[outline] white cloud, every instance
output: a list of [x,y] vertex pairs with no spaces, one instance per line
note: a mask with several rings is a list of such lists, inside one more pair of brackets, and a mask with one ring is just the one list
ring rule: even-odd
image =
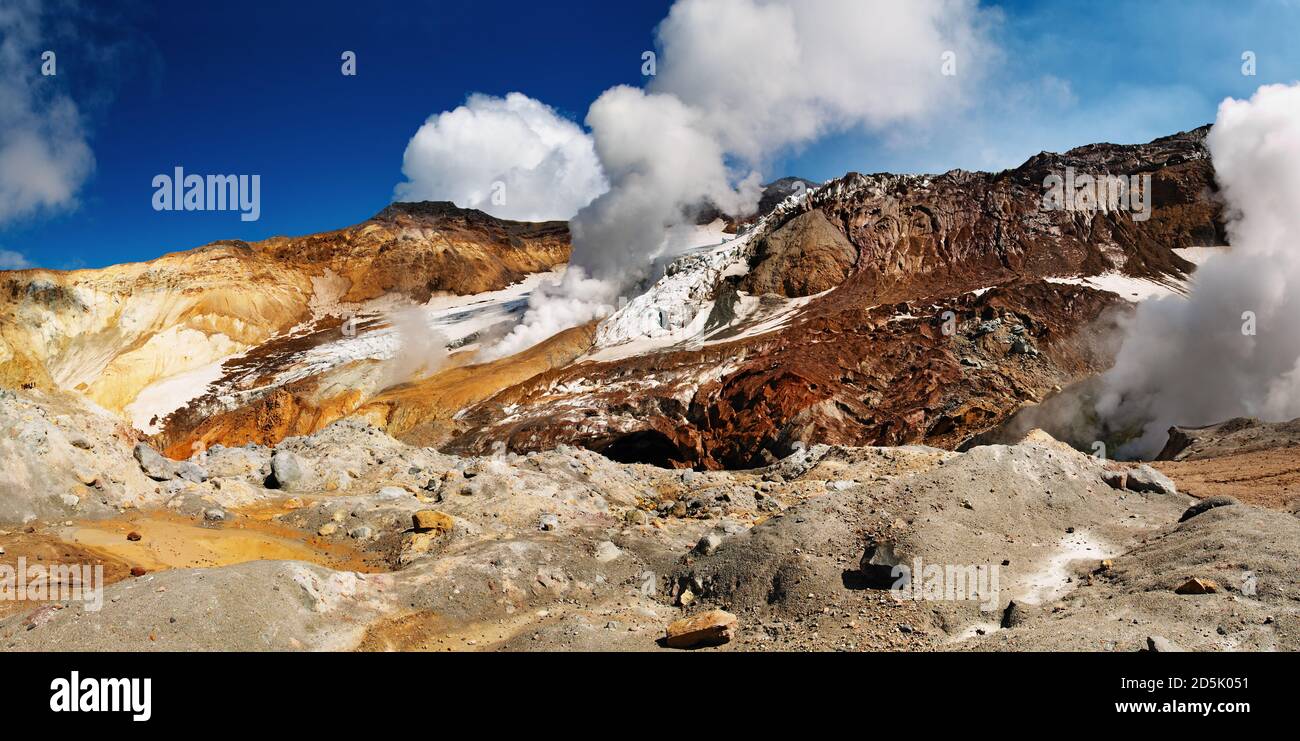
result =
[[87,141],[76,103],[53,89],[55,78],[41,77],[42,31],[39,3],[34,0],[14,0],[0,7],[0,67],[6,71],[0,78],[0,225],[43,209],[60,209],[75,206],[77,192],[94,169],[94,158]]
[[[611,188],[572,218],[572,263],[587,279],[582,292],[539,292],[532,295],[528,314],[510,339],[545,337],[592,315],[622,292],[648,279],[652,261],[670,251],[669,235],[689,218],[690,209],[707,201],[740,216],[758,205],[760,170],[770,158],[828,134],[851,129],[886,131],[959,106],[971,96],[993,47],[984,40],[989,17],[971,0],[677,0],[657,32],[661,53],[657,76],[646,91],[621,85],[606,91],[591,107],[586,119]],[[944,75],[945,53],[954,53],[958,74]],[[548,311],[551,303],[564,304],[566,311]],[[513,350],[523,343],[507,341],[502,346]],[[586,304],[589,311],[572,311],[573,306]]]
[[0,249],[0,270],[19,270],[34,267],[32,263],[22,254],[11,250],[4,249]]
[[[501,218],[529,221],[567,220],[608,188],[590,137],[575,123],[563,117],[547,105],[520,93],[511,93],[504,98],[473,94],[462,107],[431,117],[412,137],[404,154],[403,172],[408,180],[396,187],[396,197],[402,201],[445,200],[467,208],[477,208]],[[503,199],[494,199],[496,183],[504,184]]]
[[[994,47],[983,39],[992,18],[968,0],[678,0],[658,31],[664,61],[651,89],[671,94],[701,112],[706,124],[730,152],[756,163],[781,147],[811,141],[829,132],[854,128],[876,129],[916,121],[963,103],[994,57]],[[956,75],[942,75],[942,58],[952,51]]]

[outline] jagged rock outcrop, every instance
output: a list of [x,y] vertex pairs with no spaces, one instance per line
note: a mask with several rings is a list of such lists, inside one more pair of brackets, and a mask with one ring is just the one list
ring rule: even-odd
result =
[[791,298],[808,296],[829,290],[843,283],[853,269],[858,259],[857,248],[819,211],[809,211],[792,219],[780,228],[761,240],[756,249],[755,263],[740,285],[741,289],[752,294],[776,294]]
[[[938,176],[850,175],[777,207],[748,234],[749,266],[738,270],[719,269],[704,334],[685,336],[689,319],[651,337],[663,337],[651,352],[620,353],[617,346],[594,353],[588,361],[542,374],[463,412],[453,449],[475,452],[503,440],[513,450],[538,450],[562,442],[580,443],[631,460],[686,467],[751,467],[788,454],[796,443],[897,444],[920,442],[953,448],[1006,420],[1010,415],[1110,366],[1112,348],[1098,339],[1128,303],[1107,285],[1129,284],[1178,293],[1192,265],[1174,250],[1223,243],[1205,128],[1135,146],[1093,145],[1059,155],[1039,154],[1017,169],[994,174],[956,171]],[[1151,215],[1144,221],[1123,210],[1043,210],[1044,178],[1067,169],[1094,176],[1151,174]],[[790,296],[819,295],[782,302],[752,295],[770,291]],[[684,291],[668,287],[664,299],[679,301]],[[850,272],[840,270],[850,253],[857,256]],[[671,269],[664,283],[683,282]],[[618,335],[602,327],[598,337]]]

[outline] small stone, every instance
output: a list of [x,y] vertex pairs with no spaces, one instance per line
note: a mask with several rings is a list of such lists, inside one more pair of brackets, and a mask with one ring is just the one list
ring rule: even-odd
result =
[[128,541],[135,542],[142,540],[142,536],[139,532],[135,531],[130,531],[126,537]]
[[634,525],[646,525],[649,521],[649,516],[645,511],[638,509],[630,509],[624,514],[624,519],[627,524]]
[[410,492],[400,487],[392,486],[385,486],[376,493],[376,498],[382,500],[397,500],[412,496]]
[[140,566],[136,566],[131,568],[130,572],[131,576],[135,577],[139,577],[143,576],[148,573],[147,570]]
[[372,537],[373,532],[371,527],[362,525],[349,530],[347,534],[351,538],[357,540],[366,540]]
[[319,536],[326,537],[334,535],[337,532],[338,528],[337,524],[331,522],[323,525],[318,529],[317,533]]
[[433,550],[435,545],[441,542],[443,534],[435,531],[427,532],[408,532],[403,536],[399,555],[399,559],[402,564],[408,564],[416,558]]
[[1183,652],[1185,650],[1163,636],[1148,636],[1147,641],[1148,652]]
[[1023,624],[1039,613],[1039,608],[1012,600],[1003,611],[1001,622],[1001,627],[1006,628],[1012,628]]
[[733,639],[737,623],[737,616],[722,610],[712,610],[673,622],[667,627],[664,642],[667,647],[682,649],[725,644]]
[[1103,559],[1100,563],[1096,573],[1103,573],[1108,572],[1112,570],[1114,566],[1113,560],[1109,559]]
[[1209,579],[1191,578],[1176,589],[1174,593],[1182,595],[1199,595],[1216,593],[1219,589],[1217,584],[1213,581]]
[[226,518],[226,513],[220,509],[212,508],[214,509],[208,509],[204,511],[204,519],[211,522],[222,521]]
[[615,544],[610,541],[602,541],[595,547],[595,557],[598,562],[605,563],[613,561],[621,556],[622,552]]
[[559,519],[557,515],[551,514],[544,514],[539,520],[539,529],[543,531],[553,531],[557,529],[559,525]]
[[695,602],[696,598],[695,594],[690,589],[686,589],[680,594],[678,602],[681,607],[687,607]]
[[911,625],[905,624],[900,624],[897,626],[899,631],[905,634],[909,634],[915,632]]
[[1113,489],[1122,490],[1127,487],[1127,481],[1128,477],[1127,472],[1116,470],[1104,470],[1101,477],[1104,483]]
[[652,571],[644,571],[640,576],[640,581],[638,587],[638,591],[642,596],[653,597],[657,594],[658,588],[658,583],[656,574]]

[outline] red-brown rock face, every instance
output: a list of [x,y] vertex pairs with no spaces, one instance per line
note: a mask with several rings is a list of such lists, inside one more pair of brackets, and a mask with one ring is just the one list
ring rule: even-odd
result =
[[[784,319],[740,324],[650,353],[602,362],[591,360],[541,374],[465,411],[452,449],[485,450],[499,439],[515,450],[538,450],[568,441],[623,459],[704,468],[759,466],[800,443],[893,444],[923,443],[951,448],[1000,423],[1017,410],[1110,365],[1105,329],[1128,305],[1115,293],[1080,284],[1079,277],[1109,274],[1178,288],[1190,267],[1173,249],[1224,243],[1202,129],[1138,146],[1093,145],[1061,155],[1040,154],[1018,169],[995,174],[954,171],[937,177],[851,174],[814,192],[804,202],[779,208],[753,239],[756,253],[748,276],[720,279],[714,311],[751,291],[814,298],[792,306]],[[1151,176],[1151,218],[1134,220],[1132,212],[1043,210],[1044,179],[1067,169],[1095,175]]]

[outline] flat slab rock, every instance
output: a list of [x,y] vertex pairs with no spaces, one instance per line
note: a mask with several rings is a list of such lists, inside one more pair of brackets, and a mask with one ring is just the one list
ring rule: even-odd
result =
[[732,640],[737,622],[737,616],[722,610],[712,610],[675,621],[666,628],[665,645],[671,648],[689,648],[720,645]]

